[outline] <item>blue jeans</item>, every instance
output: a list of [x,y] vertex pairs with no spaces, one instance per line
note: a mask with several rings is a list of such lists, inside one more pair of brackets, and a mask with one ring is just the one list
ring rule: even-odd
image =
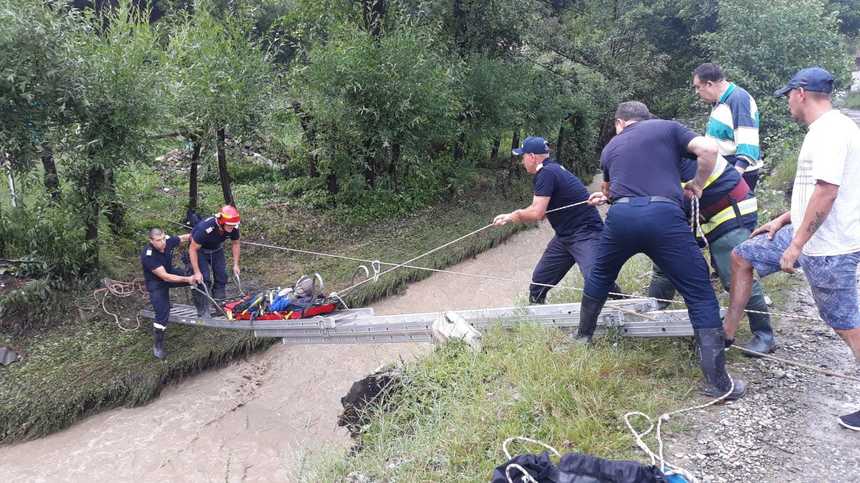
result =
[[[827,256],[813,256],[801,255],[796,265],[802,267],[809,284],[821,317],[831,328],[838,330],[848,330],[860,327],[860,309],[858,305],[857,282],[857,268],[860,261],[860,251],[841,255]],[[771,241],[763,234],[748,240],[736,247],[734,252],[751,264],[761,278],[780,270],[780,260],[784,251],[788,248],[793,237],[793,228],[790,224],[781,228]]]
[[615,204],[610,208],[597,250],[598,254],[590,275],[586,280],[584,293],[593,298],[604,301],[624,262],[638,253],[644,253],[656,263],[682,295],[687,305],[691,323],[695,329],[721,327],[718,302],[710,284],[707,264],[700,251],[681,207],[673,203],[654,202],[642,197],[632,199],[629,203]]

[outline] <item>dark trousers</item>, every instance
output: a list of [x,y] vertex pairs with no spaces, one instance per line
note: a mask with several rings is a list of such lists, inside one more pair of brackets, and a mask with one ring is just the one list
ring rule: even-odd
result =
[[690,319],[694,328],[721,328],[718,302],[709,281],[708,266],[698,247],[682,210],[677,204],[662,202],[651,202],[646,198],[633,198],[630,203],[616,204],[610,208],[598,247],[598,252],[591,274],[587,277],[584,292],[591,297],[600,300],[605,300],[624,263],[638,253],[644,253],[656,264],[678,290],[687,304]]
[[190,285],[186,283],[179,283],[162,281],[157,283],[148,282],[146,287],[149,294],[150,301],[154,309],[155,315],[155,327],[163,331],[167,326],[171,305],[169,292],[170,288],[186,287]]
[[530,300],[535,303],[543,303],[551,287],[536,284],[557,285],[573,266],[577,263],[584,278],[586,279],[592,268],[595,259],[597,246],[600,236],[600,232],[596,231],[591,234],[575,238],[562,238],[557,235],[552,238],[535,268],[532,275],[532,283],[529,287]]
[[[745,227],[739,227],[722,235],[717,239],[710,242],[709,247],[711,258],[711,265],[717,273],[724,289],[729,292],[731,279],[731,254],[734,247],[747,240],[752,231]],[[761,284],[758,280],[754,280],[750,298],[745,308],[754,312],[747,314],[749,319],[750,327],[754,333],[764,331],[768,333],[772,332],[768,310]],[[655,266],[649,291],[649,296],[665,299],[673,299],[676,290],[659,268]]]
[[[223,299],[225,296],[225,289],[227,282],[227,278],[226,263],[223,246],[215,250],[200,249],[198,252],[198,263],[205,283],[207,287],[211,287],[211,296],[216,299]],[[212,273],[210,278],[210,266]]]

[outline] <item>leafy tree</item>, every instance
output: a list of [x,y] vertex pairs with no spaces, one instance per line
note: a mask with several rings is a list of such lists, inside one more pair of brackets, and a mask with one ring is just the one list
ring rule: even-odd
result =
[[67,87],[75,105],[73,123],[62,126],[69,156],[75,156],[75,162],[69,165],[67,171],[78,189],[77,212],[85,228],[86,261],[82,271],[93,272],[99,265],[99,217],[104,207],[114,230],[120,229],[123,222],[123,209],[116,197],[114,171],[131,160],[145,158],[148,146],[147,129],[154,120],[157,110],[158,60],[157,38],[145,13],[123,2],[116,9],[98,14],[88,13],[80,30],[64,42],[65,57],[74,63],[74,78]]
[[166,52],[167,101],[171,122],[176,132],[193,144],[192,172],[189,187],[189,207],[196,208],[196,169],[202,142],[214,136],[224,203],[234,204],[225,151],[225,142],[228,129],[233,136],[247,135],[258,129],[267,113],[271,102],[272,85],[275,77],[267,55],[256,42],[249,39],[248,27],[241,19],[227,18],[219,21],[208,8],[198,6],[194,13],[181,19],[170,36]]
[[388,32],[379,39],[352,25],[343,25],[326,43],[314,47],[309,53],[309,64],[293,72],[292,85],[297,97],[312,115],[321,154],[321,168],[340,176],[348,177],[355,173],[363,173],[367,186],[374,187],[381,176],[385,176],[396,185],[401,176],[409,172],[410,166],[400,162],[418,162],[451,138],[453,114],[458,107],[451,88],[458,71],[450,67],[451,61],[434,48],[433,32],[425,29],[403,28]]
[[17,170],[26,170],[32,167],[31,159],[39,154],[42,161],[45,186],[55,200],[59,197],[59,180],[51,146],[55,126],[68,122],[75,102],[68,88],[72,80],[74,65],[65,55],[64,41],[78,29],[80,18],[73,12],[46,9],[40,2],[1,0],[0,5],[0,119],[0,151],[8,154]]
[[739,0],[719,0],[718,28],[715,32],[702,34],[698,40],[712,55],[712,59],[722,65],[732,80],[737,81],[754,95],[762,113],[763,135],[769,131],[791,123],[784,103],[773,98],[773,91],[785,84],[798,69],[814,65],[825,67],[846,85],[849,71],[849,57],[839,30],[838,15],[825,0],[812,0],[805,2],[795,2],[787,0],[775,0],[768,2],[747,2]]

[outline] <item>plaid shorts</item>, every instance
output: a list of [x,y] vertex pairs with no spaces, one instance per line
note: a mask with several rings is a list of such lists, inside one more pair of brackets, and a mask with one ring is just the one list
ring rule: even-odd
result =
[[[858,305],[857,282],[857,268],[860,261],[860,251],[848,254],[829,256],[809,256],[801,254],[796,265],[802,268],[812,290],[812,294],[822,319],[835,330],[847,330],[860,327],[860,309]],[[786,225],[777,232],[772,240],[768,240],[767,236],[763,234],[745,241],[734,248],[734,252],[752,264],[759,276],[764,277],[780,270],[780,259],[783,253],[789,246],[793,237],[793,225]]]

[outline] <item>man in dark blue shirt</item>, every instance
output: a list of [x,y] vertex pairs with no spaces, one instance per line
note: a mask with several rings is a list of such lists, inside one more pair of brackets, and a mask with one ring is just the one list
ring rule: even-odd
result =
[[[223,244],[229,238],[232,242],[233,273],[238,276],[240,272],[239,264],[240,256],[239,228],[240,216],[235,207],[226,204],[215,216],[203,220],[194,225],[191,235],[191,242],[189,250],[189,257],[193,270],[193,282],[197,284],[206,284],[199,290],[211,293],[213,298],[219,301],[225,299],[225,289],[227,281],[226,264]],[[209,300],[204,293],[194,291],[194,301],[199,317],[208,317]],[[209,266],[213,274],[210,279]],[[208,286],[212,288],[211,292],[208,291]]]
[[[587,277],[593,264],[596,245],[603,227],[603,223],[596,209],[586,203],[590,194],[578,178],[549,157],[549,151],[546,141],[539,137],[528,137],[521,148],[513,150],[514,155],[522,156],[522,162],[527,172],[533,175],[533,201],[529,207],[495,217],[494,224],[500,226],[512,222],[523,222],[538,221],[547,218],[556,233],[547,246],[533,273],[529,299],[531,304],[543,304],[550,289],[561,281],[574,264],[579,264],[583,277]],[[621,291],[616,286],[613,291]]]
[[[705,377],[704,394],[715,398],[730,392],[726,399],[738,399],[745,394],[745,383],[737,379],[732,381],[725,369],[725,338],[716,297],[710,284],[708,268],[688,224],[682,205],[684,196],[700,198],[704,187],[715,166],[718,149],[715,141],[697,135],[678,122],[654,119],[643,103],[632,101],[619,104],[615,114],[616,135],[603,149],[601,163],[604,175],[603,192],[591,194],[590,204],[612,203],[598,247],[598,254],[590,277],[586,280],[581,307],[578,339],[583,342],[590,341],[609,290],[624,263],[637,253],[646,253],[678,290],[686,302],[700,356],[700,366]],[[680,182],[683,160],[690,152],[698,158],[697,174],[682,190]]]
[[152,228],[149,233],[149,241],[141,253],[140,258],[143,270],[145,285],[155,312],[155,320],[153,324],[154,347],[153,352],[158,359],[164,359],[167,355],[164,345],[164,338],[170,310],[169,288],[189,286],[192,282],[192,277],[175,270],[172,264],[173,251],[180,243],[189,241],[190,235],[186,234],[177,236],[166,235],[160,228]]

